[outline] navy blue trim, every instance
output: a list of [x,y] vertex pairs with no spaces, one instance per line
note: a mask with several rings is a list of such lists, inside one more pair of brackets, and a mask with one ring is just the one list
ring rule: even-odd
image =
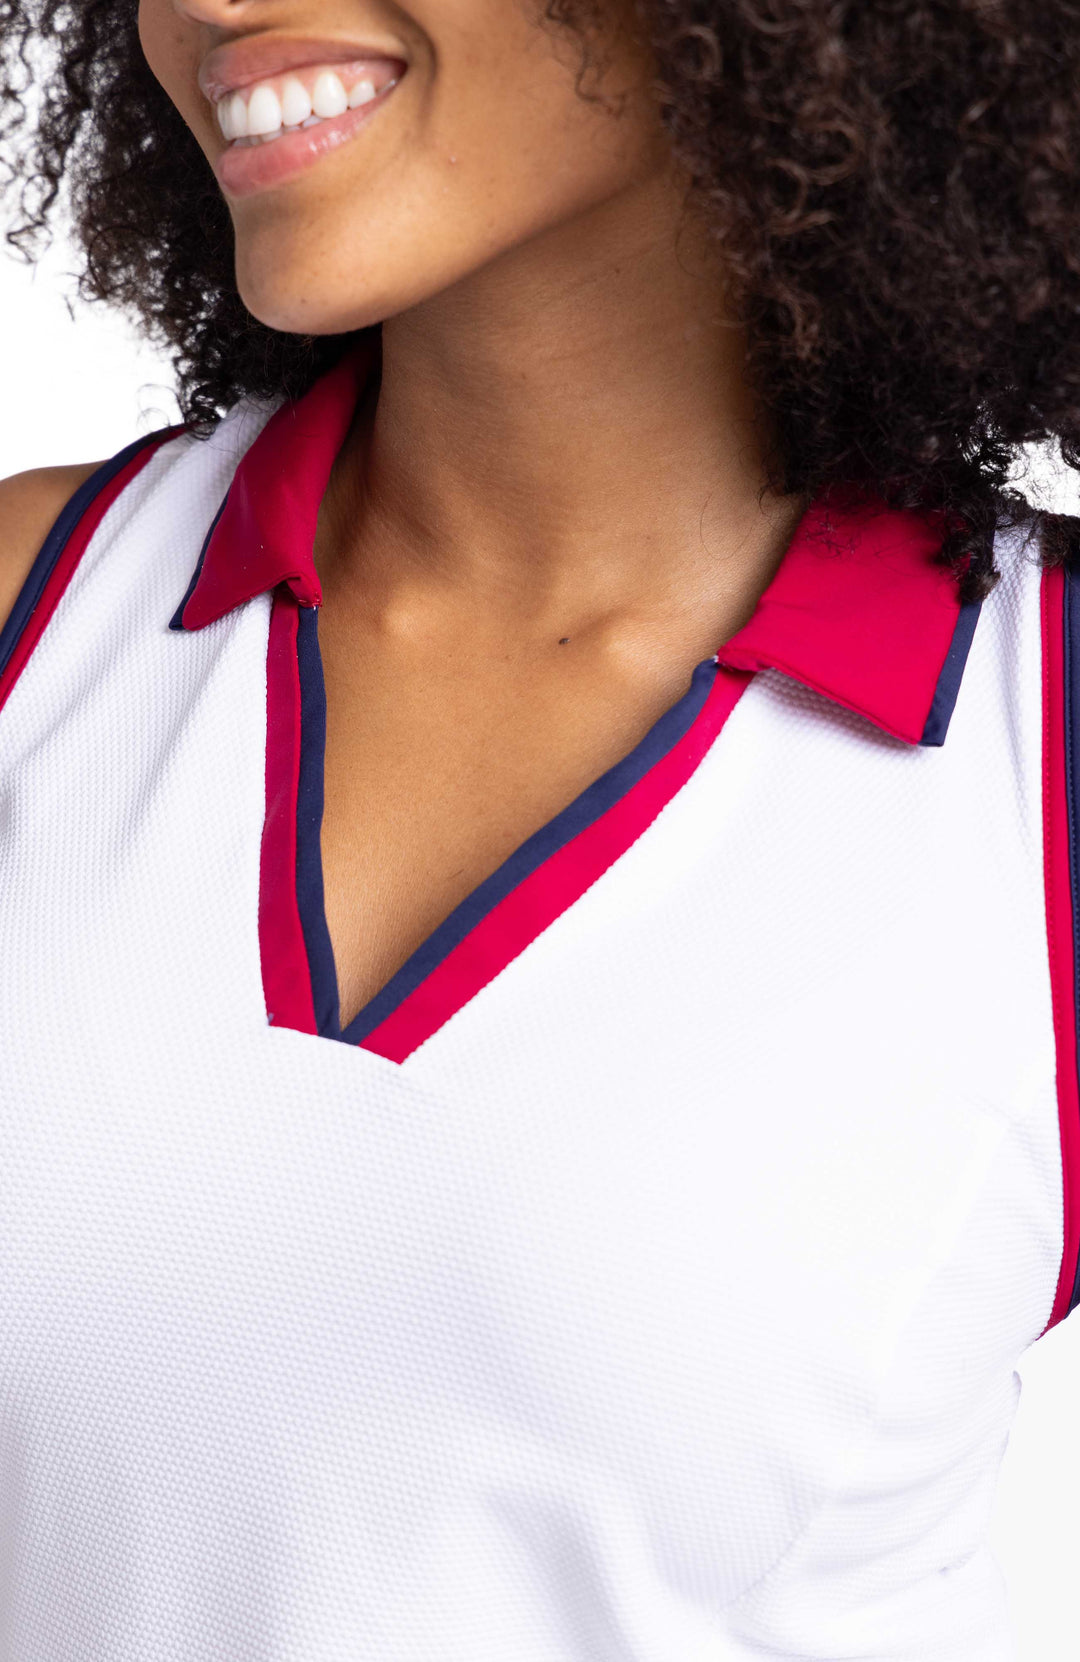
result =
[[176,631],[186,630],[186,626],[183,622],[183,613],[194,593],[201,575],[211,539],[222,516],[229,498],[229,493],[227,489],[225,495],[213,519],[204,539],[195,569],[187,589],[179,606],[170,621],[169,628]]
[[718,663],[713,658],[696,666],[688,693],[656,722],[637,747],[522,845],[435,929],[377,995],[341,1030],[339,988],[332,943],[326,919],[321,849],[326,731],[326,693],[317,629],[317,607],[300,607],[297,642],[301,705],[301,750],[297,806],[296,890],[299,915],[307,952],[318,1035],[356,1045],[385,1020],[494,907],[550,857],[613,807],[685,736],[701,712],[715,681]]
[[[1071,902],[1074,942],[1074,965],[1078,1051],[1080,1056],[1080,907],[1077,902],[1080,895],[1080,672],[1080,578],[1072,568],[1064,569],[1063,598],[1063,680],[1065,772]],[[1077,1263],[1068,1314],[1080,1304],[1080,1262]]]
[[98,495],[125,466],[145,448],[159,440],[168,429],[161,429],[131,443],[95,470],[67,502],[49,532],[31,568],[6,622],[0,632],[0,675],[4,671],[43,594],[57,564],[80,521]]
[[353,1019],[339,1036],[349,1044],[358,1044],[380,1025],[505,897],[556,852],[577,837],[618,802],[686,735],[702,710],[716,679],[717,663],[713,658],[696,666],[688,693],[659,719],[631,753],[586,789],[578,798],[519,847],[508,859],[450,914],[418,948],[378,994]]
[[297,650],[300,686],[301,725],[296,837],[296,889],[298,909],[307,951],[317,1032],[322,1036],[340,1038],[339,991],[333,949],[325,914],[321,837],[324,803],[324,767],[326,728],[326,693],[317,632],[317,607],[298,608]]
[[981,609],[981,602],[968,602],[961,607],[954,629],[952,640],[938,680],[928,717],[919,744],[925,746],[940,746],[944,743],[947,731],[955,706],[962,678]]
[[637,747],[522,845],[436,928],[384,987],[342,1031],[336,966],[325,911],[320,835],[323,814],[326,717],[325,686],[317,633],[317,608],[300,607],[297,643],[301,696],[301,754],[297,809],[297,902],[307,951],[318,1034],[356,1045],[375,1029],[517,885],[618,802],[684,737],[702,711],[718,673],[715,658],[697,665],[687,694],[656,722]]

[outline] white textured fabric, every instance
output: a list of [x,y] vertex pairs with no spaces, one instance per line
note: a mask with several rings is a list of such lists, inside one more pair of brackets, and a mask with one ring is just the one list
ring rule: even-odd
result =
[[771,671],[757,676],[699,770],[613,868],[405,1063],[266,1024],[257,925],[266,725],[266,596],[189,635],[167,630],[237,458],[264,418],[246,410],[209,440],[168,443],[110,510],[0,718],[0,1616],[3,1662],[1004,1662],[1012,1655],[1000,1578],[985,1544],[993,1487],[1016,1401],[1015,1362],[1049,1317],[1062,1249],[1061,1180],[1042,878],[1039,574],[1018,543],[1002,542],[1003,582],[984,607],[946,745],[911,748]]

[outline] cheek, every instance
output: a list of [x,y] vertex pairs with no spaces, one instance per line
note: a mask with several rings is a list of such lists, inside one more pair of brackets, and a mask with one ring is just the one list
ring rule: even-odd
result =
[[[278,189],[228,201],[236,233],[236,277],[241,298],[255,317],[271,327],[299,333],[339,333],[378,322],[434,296],[540,234],[571,222],[648,170],[652,113],[617,120],[576,93],[577,48],[558,45],[530,20],[528,6],[505,0],[413,0],[415,35],[405,32],[411,66],[399,92],[369,133]],[[182,15],[172,0],[141,0],[138,30],[150,68],[210,160],[223,148],[213,116],[198,87],[197,74],[208,32]],[[624,89],[641,80],[640,66],[621,64],[616,80]],[[429,3],[436,11],[430,19],[417,15]]]
[[290,189],[230,203],[235,228],[238,288],[248,310],[269,326],[300,333],[341,333],[384,320],[453,288],[534,239],[570,223],[615,192],[622,182],[621,158],[597,153],[599,145],[553,143],[549,121],[544,138],[523,133],[520,124],[496,125],[480,116],[481,99],[467,118],[414,138],[406,132],[380,156],[365,156],[360,148]]
[[283,190],[230,203],[237,236],[237,281],[243,301],[256,317],[271,326],[300,333],[338,333],[379,322],[435,296],[545,233],[559,232],[655,168],[652,120],[643,114],[618,121],[576,97],[571,75],[548,71],[543,77],[454,74],[452,68],[435,80],[414,72],[412,87],[403,83],[399,107],[387,109],[385,126]]
[[209,154],[214,135],[209,110],[198,88],[197,73],[201,52],[199,25],[181,19],[171,0],[139,0],[138,29],[143,53],[152,72],[191,130],[204,151]]

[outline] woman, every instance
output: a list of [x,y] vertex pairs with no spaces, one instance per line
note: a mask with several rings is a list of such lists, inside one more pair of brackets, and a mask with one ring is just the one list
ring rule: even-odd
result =
[[24,187],[12,234],[32,248],[66,177],[92,293],[130,309],[175,354],[185,422],[101,464],[17,476],[2,486],[0,1261],[5,1646],[11,1662],[434,1662],[701,1662],[740,1658],[994,1662],[1012,1655],[1003,1590],[984,1537],[1023,1349],[1072,1307],[1080,1238],[1073,845],[1075,608],[1066,525],[1041,525],[1006,488],[1019,445],[1054,436],[1071,462],[1080,441],[1080,13],[1070,0],[608,0],[574,7],[489,0],[163,0],[0,0],[9,84],[7,154]]

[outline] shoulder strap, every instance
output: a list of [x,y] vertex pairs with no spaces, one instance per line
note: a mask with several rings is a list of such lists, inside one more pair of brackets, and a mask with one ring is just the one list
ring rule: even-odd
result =
[[109,508],[162,444],[185,430],[182,426],[161,429],[132,443],[97,469],[70,499],[57,518],[33,564],[6,623],[0,631],[0,709],[29,660],[93,536]]

